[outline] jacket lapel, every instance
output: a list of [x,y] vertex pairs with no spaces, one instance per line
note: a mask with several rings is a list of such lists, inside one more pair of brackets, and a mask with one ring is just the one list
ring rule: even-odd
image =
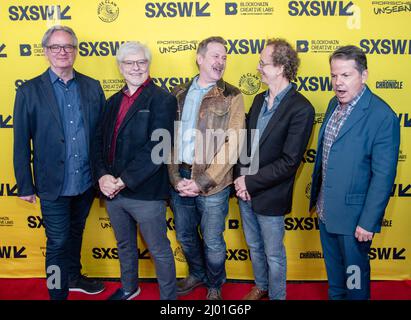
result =
[[272,116],[262,134],[259,142],[261,148],[261,146],[267,138],[284,113],[289,109],[290,101],[292,97],[295,93],[295,90],[293,86],[290,90],[284,97],[281,101],[277,109]]
[[52,114],[57,122],[57,123],[60,128],[62,133],[64,133],[64,129],[62,123],[60,112],[54,92],[48,71],[48,70],[42,74],[41,79],[42,83],[41,88],[45,97],[45,100]]
[[369,107],[369,105],[371,97],[371,93],[367,87],[363,95],[358,102],[354,107],[350,115],[349,115],[337,136],[334,142],[338,141],[343,136],[359,121],[366,115],[366,112]]
[[132,105],[128,111],[123,121],[120,126],[118,133],[118,135],[123,128],[124,128],[127,123],[134,115],[138,110],[142,108],[151,95],[152,89],[153,84],[151,83],[145,88],[144,88]]

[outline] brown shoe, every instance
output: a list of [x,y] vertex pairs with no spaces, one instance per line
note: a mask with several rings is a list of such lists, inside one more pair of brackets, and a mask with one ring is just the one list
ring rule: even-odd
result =
[[244,296],[242,300],[259,300],[267,296],[268,295],[268,291],[264,291],[259,289],[258,287],[254,286],[250,292],[248,294]]

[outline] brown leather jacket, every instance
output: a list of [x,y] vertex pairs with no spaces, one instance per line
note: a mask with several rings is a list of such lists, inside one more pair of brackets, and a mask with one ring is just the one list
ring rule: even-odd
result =
[[[241,139],[240,130],[245,128],[245,114],[243,97],[239,89],[229,84],[221,79],[217,83],[204,97],[201,103],[196,128],[202,134],[196,134],[196,140],[194,157],[194,161],[192,167],[192,178],[198,185],[201,191],[201,195],[212,195],[222,190],[233,182],[233,167],[237,160],[240,153],[240,148],[243,144]],[[168,168],[171,183],[174,188],[182,178],[179,173],[179,166],[178,159],[180,143],[176,142],[172,150]],[[185,99],[192,82],[192,81],[173,88],[173,93],[176,97],[178,102],[176,119],[180,125]],[[178,137],[179,124],[175,130],[175,137]],[[206,129],[214,129],[214,131]]]

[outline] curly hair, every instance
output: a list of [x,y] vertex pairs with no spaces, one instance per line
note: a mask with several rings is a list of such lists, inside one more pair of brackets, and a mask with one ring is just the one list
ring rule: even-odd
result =
[[295,81],[299,65],[300,65],[300,60],[296,51],[286,40],[277,38],[267,40],[266,46],[273,46],[272,61],[275,66],[284,66],[284,77],[291,81]]

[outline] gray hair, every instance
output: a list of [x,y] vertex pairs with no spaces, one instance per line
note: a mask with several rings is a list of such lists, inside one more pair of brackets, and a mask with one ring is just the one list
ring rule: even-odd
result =
[[119,64],[123,61],[125,57],[131,54],[136,54],[139,52],[143,52],[145,59],[147,59],[150,65],[152,57],[150,49],[145,45],[137,41],[129,41],[124,43],[119,47],[119,48],[116,55],[116,59],[118,64]]
[[78,43],[78,39],[75,33],[70,27],[66,26],[59,25],[55,25],[55,26],[50,27],[45,33],[42,39],[42,47],[44,48],[48,46],[48,43],[53,33],[55,33],[57,31],[63,31],[69,34],[72,38],[73,42],[73,46],[77,47]]

